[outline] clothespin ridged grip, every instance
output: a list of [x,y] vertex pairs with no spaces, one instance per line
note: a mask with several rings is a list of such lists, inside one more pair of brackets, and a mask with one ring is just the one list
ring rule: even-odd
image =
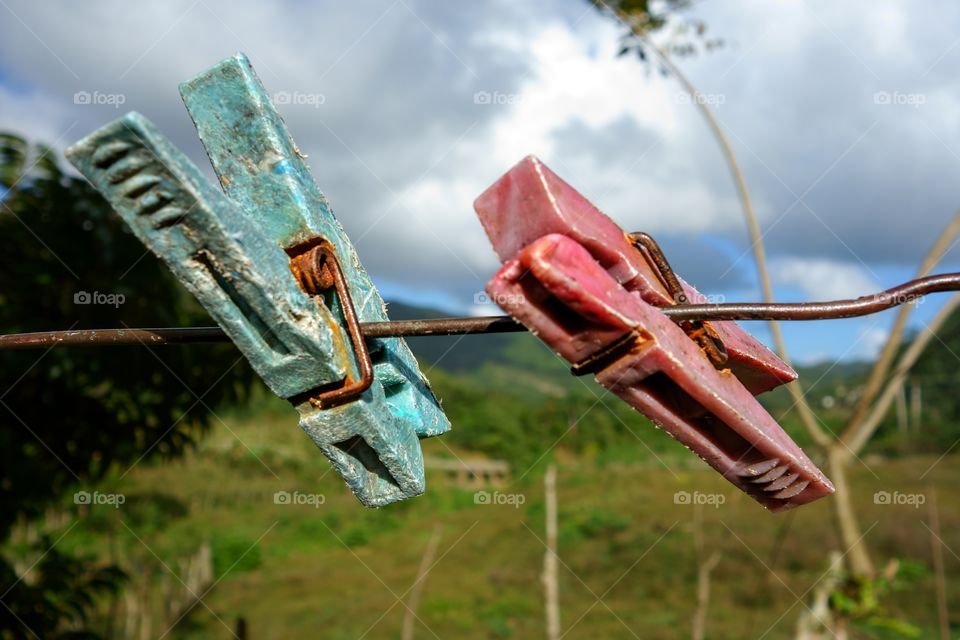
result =
[[345,377],[347,355],[336,320],[328,310],[301,291],[291,273],[287,256],[260,231],[244,212],[209,183],[194,164],[174,146],[143,116],[132,112],[68,148],[67,157],[107,199],[141,241],[165,263],[226,331],[274,393],[286,398]]

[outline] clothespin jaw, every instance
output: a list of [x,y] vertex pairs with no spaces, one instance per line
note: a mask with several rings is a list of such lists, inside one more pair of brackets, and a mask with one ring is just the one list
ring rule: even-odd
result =
[[[584,197],[535,157],[529,156],[519,162],[476,199],[474,207],[501,262],[510,259],[524,247],[543,236],[552,233],[564,234],[580,243],[626,290],[636,292],[650,305],[661,306],[677,304],[659,275],[636,249],[625,232]],[[728,352],[730,370],[756,395],[797,378],[796,372],[762,344],[733,322],[712,322]],[[706,298],[691,286],[680,280],[690,303],[706,302]]]
[[[145,244],[161,257],[228,333],[274,393],[290,400],[299,412],[301,426],[327,456],[365,506],[380,506],[424,492],[425,482],[419,438],[445,433],[451,427],[404,340],[397,338],[363,339],[357,322],[388,321],[384,303],[363,267],[246,57],[240,54],[222,61],[181,86],[181,93],[226,195],[209,185],[198,170],[141,116],[133,114],[107,126],[72,147],[67,156],[107,198]],[[312,263],[321,259],[333,262],[341,286],[315,290],[327,272],[306,273]],[[323,400],[350,386],[362,392],[332,406]],[[135,155],[114,157],[114,142],[126,144]]]
[[[796,375],[771,354],[755,348],[755,341],[733,323],[716,323],[717,333],[723,336],[729,356],[729,368],[719,369],[693,339],[654,305],[665,302],[654,273],[620,229],[538,161],[528,157],[478,199],[475,206],[500,256],[506,256],[503,267],[486,285],[490,297],[582,373],[594,373],[599,382],[701,457],[724,477],[770,510],[780,512],[834,492],[830,482],[762,407],[752,394]],[[748,388],[736,372],[735,363],[753,386]],[[685,285],[686,294],[696,303],[696,291]]]
[[336,318],[299,288],[290,271],[288,256],[266,237],[238,206],[207,182],[198,169],[141,114],[130,113],[71,146],[65,153],[70,161],[103,194],[136,235],[153,252],[160,257],[230,336],[273,392],[282,397],[290,397],[305,390],[328,385],[346,376],[347,352]]

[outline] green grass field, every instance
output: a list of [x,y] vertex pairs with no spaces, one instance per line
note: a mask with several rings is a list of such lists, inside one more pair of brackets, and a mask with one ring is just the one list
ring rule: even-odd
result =
[[[238,617],[246,619],[249,638],[397,638],[423,551],[436,525],[443,527],[435,565],[426,578],[416,626],[416,638],[544,638],[543,592],[540,580],[544,554],[543,460],[529,469],[516,468],[508,485],[497,489],[524,504],[475,504],[474,491],[454,486],[441,472],[429,473],[425,496],[376,511],[363,509],[298,427],[292,410],[272,402],[262,412],[228,414],[185,459],[140,465],[94,490],[124,495],[123,505],[70,506],[56,530],[64,535],[59,545],[121,563],[131,575],[130,589],[155,602],[150,638],[168,631],[166,605],[189,569],[184,560],[209,543],[216,584],[165,638],[230,638]],[[566,638],[618,638],[671,639],[688,637],[696,601],[697,563],[693,523],[700,513],[706,553],[719,552],[707,618],[707,638],[789,638],[812,585],[826,568],[827,552],[838,548],[828,498],[784,516],[768,514],[679,447],[666,447],[657,459],[638,443],[633,464],[600,464],[596,459],[557,447],[561,619]],[[866,538],[879,565],[895,558],[901,562],[901,591],[885,598],[886,614],[916,624],[923,638],[937,636],[928,506],[874,504],[876,491],[939,496],[951,612],[960,611],[960,558],[960,514],[952,490],[960,479],[957,458],[916,457],[855,467],[853,481]],[[676,491],[724,496],[722,505],[700,507],[674,503]],[[435,439],[423,442],[428,455],[474,457]],[[854,637],[902,637],[861,624]],[[276,504],[277,491],[297,492],[304,504]],[[103,603],[104,616],[118,603]]]

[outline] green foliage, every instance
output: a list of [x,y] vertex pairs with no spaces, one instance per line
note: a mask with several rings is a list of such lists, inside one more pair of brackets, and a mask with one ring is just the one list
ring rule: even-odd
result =
[[[455,372],[463,372],[475,369],[478,361],[488,360],[492,354],[495,359],[510,348],[518,336],[511,334],[491,334],[487,335],[412,337],[406,338],[407,343],[420,360],[431,365],[438,364],[448,371]],[[388,307],[389,316],[392,320],[425,319],[443,317],[450,315],[435,309],[414,306],[398,302],[389,302]]]
[[574,518],[573,523],[585,537],[590,538],[605,537],[610,536],[617,532],[625,530],[630,526],[632,520],[629,515],[610,511],[598,508],[590,508],[584,513],[577,514]]
[[508,461],[523,476],[523,471],[549,462],[553,453],[559,450],[616,461],[637,459],[638,450],[647,451],[681,451],[677,444],[617,398],[593,383],[570,377],[568,369],[554,359],[550,363],[556,376],[562,376],[555,390],[537,388],[545,385],[546,375],[531,375],[523,363],[523,354],[515,353],[516,365],[512,367],[499,367],[493,375],[485,367],[470,375],[451,376],[437,369],[430,371],[431,382],[455,428],[444,437],[446,443]]
[[[404,610],[395,601],[413,582],[430,534],[438,523],[443,527],[434,566],[427,577],[418,617],[441,638],[488,638],[511,633],[516,638],[543,636],[542,573],[544,528],[543,476],[538,470],[530,471],[528,487],[515,487],[516,475],[500,491],[525,493],[527,502],[519,508],[474,504],[472,490],[458,489],[440,473],[428,471],[428,491],[424,496],[377,510],[363,509],[307,438],[296,430],[294,412],[289,408],[281,423],[267,413],[236,420],[223,413],[229,429],[219,429],[200,442],[198,452],[176,462],[139,465],[121,482],[100,488],[128,496],[122,508],[92,509],[57,547],[97,552],[101,560],[115,559],[143,586],[177,585],[164,564],[182,576],[182,560],[195,554],[200,542],[228,533],[237,535],[233,560],[257,539],[262,564],[243,573],[229,571],[205,599],[169,636],[201,639],[226,633],[216,615],[231,625],[240,614],[249,621],[252,637],[311,638],[322,628],[326,638],[358,638],[391,606],[395,607],[366,637],[398,637]],[[594,605],[569,637],[631,637],[618,618],[644,639],[667,640],[686,633],[697,592],[697,563],[690,506],[675,505],[671,496],[682,487],[728,494],[721,509],[702,510],[706,550],[720,552],[722,560],[712,575],[708,636],[717,639],[757,638],[779,619],[767,637],[787,638],[802,607],[795,598],[822,577],[823,549],[838,544],[831,527],[829,502],[821,501],[800,510],[787,534],[780,539],[783,522],[730,489],[725,480],[707,468],[665,470],[644,450],[634,450],[634,464],[601,468],[565,452],[559,458],[560,593],[563,618],[571,624]],[[850,470],[856,510],[878,520],[870,535],[877,547],[919,562],[929,562],[929,531],[914,516],[873,504],[873,492],[923,475],[935,458],[899,460],[874,467],[881,480],[862,465]],[[889,620],[907,620],[924,630],[920,637],[936,637],[935,582],[931,569],[901,561],[892,589],[880,594],[881,612],[853,622],[852,637],[894,640]],[[245,475],[240,483],[224,445],[238,438],[254,449],[282,448],[288,457],[306,460],[301,471],[280,467]],[[320,507],[275,504],[275,491],[297,489],[326,496]],[[946,458],[932,477],[941,496],[960,480],[960,467]],[[90,626],[100,629],[124,620],[124,611],[112,612],[106,593]],[[170,507],[152,513],[128,513],[127,507],[158,493]],[[960,547],[960,529],[944,506],[942,538],[951,549]],[[957,577],[947,569],[947,592],[950,611],[960,605]],[[113,534],[92,526],[94,514],[103,511],[113,519]],[[442,440],[423,441],[429,451],[446,451]],[[177,518],[177,504],[193,505],[185,516]],[[343,542],[358,542],[357,535],[366,542],[348,550]],[[770,559],[777,544],[783,545],[776,563]],[[604,597],[602,607],[587,588]],[[783,582],[771,577],[766,562]],[[389,591],[363,564],[383,579]],[[464,459],[473,453],[455,449]]]
[[[6,538],[17,519],[32,519],[83,483],[89,486],[116,469],[121,473],[149,457],[180,455],[209,424],[214,406],[243,398],[254,374],[231,345],[193,346],[169,348],[122,347],[91,350],[60,348],[0,352],[0,537]],[[62,171],[54,151],[11,134],[0,134],[0,235],[4,240],[4,251],[0,253],[0,331],[7,333],[73,328],[209,324],[209,317],[159,262],[149,254],[89,184]],[[74,611],[44,597],[31,604],[29,591],[13,590],[3,602],[14,607],[22,606],[11,600],[19,594],[43,621]],[[58,553],[51,556],[77,575],[55,586],[64,592],[85,577],[82,560]],[[3,565],[0,593],[16,580],[14,571]],[[96,303],[94,293],[109,297],[110,304]]]
[[217,578],[230,574],[239,574],[256,569],[262,564],[262,554],[257,540],[237,534],[227,533],[214,538],[211,545],[213,559],[214,573]]
[[351,548],[363,546],[367,545],[370,541],[372,537],[372,533],[368,527],[359,524],[351,526],[344,531],[341,539],[345,545]]
[[845,583],[831,594],[831,606],[841,616],[850,619],[860,628],[874,637],[887,638],[916,638],[922,635],[922,630],[907,621],[890,613],[885,603],[895,601],[895,594],[912,588],[927,572],[923,566],[912,563],[904,563],[900,565],[893,565],[893,570],[884,575],[871,579],[860,576],[849,576]]
[[[630,28],[621,36],[620,57],[632,53],[645,63],[655,64],[644,38],[655,33],[663,33],[665,37],[659,47],[663,52],[680,57],[693,55],[701,50],[710,51],[723,46],[723,39],[707,37],[707,23],[696,19],[681,19],[680,15],[692,6],[691,0],[663,0],[655,2],[651,0],[587,0],[601,11],[612,15],[629,24]],[[666,67],[658,66],[659,73],[667,75]]]
[[611,8],[623,13],[633,19],[637,25],[647,32],[657,31],[667,26],[670,18],[673,14],[689,8],[691,4],[690,0],[668,0],[660,2],[653,2],[649,0],[592,0],[593,4],[602,9]]
[[[126,500],[123,505],[123,516],[125,524],[143,534],[149,533],[157,527],[164,528],[168,527],[175,521],[185,517],[189,511],[187,505],[175,496],[161,491],[148,491],[140,493],[125,495]],[[102,513],[107,510],[95,510],[94,513]]]
[[[180,454],[210,419],[210,409],[225,400],[236,400],[253,378],[249,369],[230,345],[153,349],[145,347],[104,348],[97,350],[55,348],[45,351],[4,351],[0,356],[0,388],[4,389],[0,418],[0,480],[0,535],[5,534],[16,517],[36,515],[58,495],[68,492],[78,479],[97,480],[115,465],[131,465],[143,456]],[[0,258],[0,328],[7,333],[74,327],[190,325],[210,322],[205,313],[157,260],[150,256],[88,183],[63,174],[51,152],[9,134],[0,136],[0,176],[5,191],[0,208],[0,232],[6,243]],[[75,304],[75,297],[84,292],[123,295],[123,305]]]
[[957,366],[956,354],[960,352],[960,314],[954,313],[937,332],[938,340],[929,345],[913,367],[906,385],[909,392],[911,385],[918,385],[922,394],[922,425],[912,425],[923,436],[918,438],[916,433],[908,434],[909,442],[904,442],[898,431],[893,411],[878,431],[881,439],[901,450],[906,449],[940,454],[952,447],[960,436],[960,395],[955,391],[960,384],[960,371]]
[[126,578],[125,574],[114,566],[98,564],[90,557],[70,555],[57,549],[55,540],[43,535],[31,548],[36,563],[31,570],[29,580],[21,579],[8,564],[0,563],[0,585],[2,589],[4,607],[0,608],[0,638],[32,637],[77,640],[98,637],[94,632],[85,629],[89,614],[98,598],[117,592]]

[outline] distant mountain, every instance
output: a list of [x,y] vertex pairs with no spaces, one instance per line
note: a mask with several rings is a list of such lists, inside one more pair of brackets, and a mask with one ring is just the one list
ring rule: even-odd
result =
[[[497,334],[457,336],[415,337],[406,339],[414,353],[427,367],[435,367],[454,374],[468,374],[473,383],[490,390],[515,390],[517,385],[538,390],[547,395],[558,395],[571,388],[582,387],[582,382],[593,385],[592,377],[577,380],[569,375],[569,366],[534,337],[526,333]],[[872,363],[860,361],[838,363],[828,362],[797,368],[802,386],[816,396],[832,393],[839,385],[853,385],[861,383]],[[455,314],[432,308],[411,305],[399,302],[388,302],[388,310],[391,320],[402,320],[447,317]],[[788,407],[791,403],[785,391],[763,395],[770,405]]]
[[[430,369],[439,369],[452,374],[475,389],[489,392],[559,397],[573,390],[584,393],[589,387],[595,393],[602,393],[591,378],[575,378],[569,374],[569,365],[533,336],[525,332],[518,333],[454,336],[416,337],[405,339],[430,376]],[[398,302],[388,302],[388,310],[391,320],[424,319],[450,316],[455,314],[427,307],[416,306]]]
[[[478,369],[488,362],[501,362],[510,360],[510,351],[518,348],[525,349],[529,347],[524,340],[517,341],[518,334],[490,334],[482,335],[420,337],[409,337],[405,339],[416,356],[423,362],[430,366],[436,366],[451,372],[464,372]],[[415,306],[399,302],[388,302],[388,312],[391,320],[425,319],[447,317],[454,314],[427,307]]]
[[841,362],[833,362],[829,361],[796,368],[802,379],[811,380],[809,381],[819,380],[823,383],[828,384],[838,381],[847,381],[854,380],[864,377],[873,365],[872,362],[860,360]]

